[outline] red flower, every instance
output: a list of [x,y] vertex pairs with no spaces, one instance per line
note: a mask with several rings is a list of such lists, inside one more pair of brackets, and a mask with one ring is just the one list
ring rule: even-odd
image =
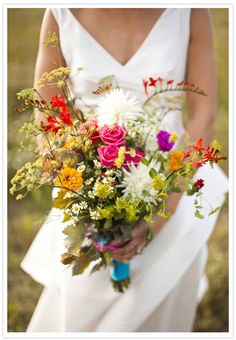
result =
[[71,114],[69,114],[67,110],[63,111],[62,111],[59,116],[59,117],[63,123],[67,125],[72,126],[72,118]]
[[48,116],[47,118],[48,122],[48,124],[46,124],[43,122],[41,122],[41,126],[44,131],[51,131],[57,133],[61,128],[61,126],[56,119],[52,116]]
[[143,80],[143,84],[146,96],[147,95],[148,95],[147,89],[148,83],[148,81],[144,79]]
[[198,152],[202,151],[205,149],[201,146],[203,146],[203,140],[201,137],[198,141],[196,146],[194,145],[190,146],[190,148],[191,148]]
[[160,77],[158,77],[157,80],[161,85],[163,81],[164,80]]
[[183,156],[183,160],[184,160],[190,156],[191,154],[191,150],[187,150],[184,154]]
[[167,83],[167,85],[171,85],[174,81],[175,80],[168,80]]
[[63,110],[67,107],[63,97],[61,96],[56,95],[51,97],[52,100],[51,104],[53,109],[54,108],[61,108]]
[[152,86],[154,86],[155,88],[157,80],[153,79],[155,78],[150,77],[149,80],[149,84],[147,85]]
[[197,192],[198,191],[204,186],[204,180],[203,179],[199,179],[195,181],[194,186]]

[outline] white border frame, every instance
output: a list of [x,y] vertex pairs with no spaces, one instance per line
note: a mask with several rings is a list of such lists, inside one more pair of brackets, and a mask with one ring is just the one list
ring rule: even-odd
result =
[[[14,3],[9,1],[3,1],[0,16],[0,23],[2,23],[1,47],[2,49],[2,69],[0,89],[0,94],[2,98],[2,106],[1,125],[2,129],[0,137],[0,141],[2,144],[1,150],[3,150],[2,165],[0,168],[0,173],[2,180],[2,205],[1,207],[3,232],[0,235],[0,239],[3,251],[3,271],[2,280],[0,280],[0,286],[2,293],[0,299],[2,306],[2,320],[0,337],[9,339],[22,338],[42,339],[53,338],[59,339],[74,338],[112,338],[116,339],[125,338],[160,338],[170,339],[175,338],[180,339],[192,338],[196,339],[219,338],[234,338],[234,329],[233,325],[235,300],[233,289],[235,263],[233,263],[233,257],[234,253],[233,249],[234,233],[233,227],[234,215],[233,203],[235,186],[234,179],[235,160],[233,158],[234,144],[235,140],[234,135],[234,127],[235,121],[233,116],[234,100],[234,87],[235,71],[233,66],[234,56],[234,2],[221,2],[208,1],[208,3],[201,3],[195,2],[189,3],[185,0],[179,3],[174,0],[170,3],[161,2],[161,3],[151,0],[147,3],[140,2],[142,0],[131,1],[128,3],[124,0],[120,0],[119,3],[111,3],[107,0],[100,2],[86,3],[84,0],[77,3],[73,0],[68,3],[56,2],[50,2],[43,0],[40,3],[22,2],[15,0]],[[213,8],[229,8],[229,112],[229,185],[230,189],[229,196],[229,291],[229,332],[173,333],[157,333],[152,332],[144,333],[138,332],[102,333],[85,333],[56,333],[52,332],[42,333],[8,332],[7,327],[7,238],[7,166],[7,116],[5,115],[7,112],[7,8],[45,8],[47,7],[96,7],[100,8],[105,7],[123,8],[134,7],[151,7],[166,8],[170,7]]]

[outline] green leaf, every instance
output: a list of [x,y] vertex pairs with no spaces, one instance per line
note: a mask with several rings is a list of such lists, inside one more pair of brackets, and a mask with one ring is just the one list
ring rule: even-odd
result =
[[111,228],[112,224],[112,219],[107,219],[104,224],[104,229],[108,229]]
[[196,205],[195,208],[198,209],[202,209],[204,208],[200,205]]
[[68,253],[63,253],[61,256],[61,262],[65,265],[71,264],[77,257],[72,254]]
[[69,221],[71,218],[71,216],[67,214],[64,214],[63,223]]
[[145,158],[142,158],[141,161],[144,165],[148,166],[149,165],[149,161]]
[[108,265],[110,263],[111,259],[110,251],[103,253],[103,255],[106,265]]
[[101,259],[99,262],[94,265],[90,273],[91,274],[97,271],[98,271],[103,267],[105,267],[105,264],[103,260]]
[[73,276],[82,274],[92,261],[96,260],[100,257],[99,253],[95,248],[94,250],[96,251],[90,251],[86,253],[84,252],[80,252],[73,266],[72,273]]
[[145,197],[151,196],[150,195],[149,191],[148,191],[144,189],[143,191],[142,189],[142,195]]
[[73,202],[74,199],[72,198],[68,198],[64,199],[64,197],[67,191],[61,191],[59,192],[57,197],[53,199],[53,201],[52,205],[54,208],[63,209],[69,205],[69,204]]
[[209,214],[207,215],[209,216],[213,214],[219,210],[221,208],[219,207],[216,208],[211,210]]
[[204,219],[204,216],[198,211],[200,210],[196,210],[195,212],[195,216],[200,219]]
[[153,168],[151,168],[149,172],[150,177],[153,178],[157,175],[157,171]]
[[109,75],[111,76],[107,76],[100,79],[98,83],[100,84],[111,83],[112,83],[115,76],[113,75]]
[[67,236],[65,239],[65,245],[67,249],[71,252],[75,252],[79,250],[85,235],[86,228],[82,225],[76,226],[72,224],[70,225],[68,225],[63,231],[63,233]]

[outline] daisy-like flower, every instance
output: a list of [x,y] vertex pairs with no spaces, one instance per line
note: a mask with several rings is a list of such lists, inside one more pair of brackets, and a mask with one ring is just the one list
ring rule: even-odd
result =
[[96,220],[97,220],[101,217],[100,216],[99,212],[90,210],[90,215],[91,219]]
[[88,194],[89,198],[95,198],[94,192],[90,190],[89,192],[88,190]]
[[89,185],[93,182],[93,178],[89,178],[89,179],[85,181],[85,185]]
[[96,111],[98,124],[101,128],[105,125],[111,125],[117,122],[120,126],[125,127],[128,120],[136,120],[140,116],[141,112],[141,108],[135,96],[130,96],[129,92],[125,93],[122,89],[114,89],[104,96],[100,102]]
[[84,201],[80,202],[80,206],[79,204],[81,210],[87,209],[88,205],[86,201]]
[[76,170],[80,172],[83,172],[84,171],[86,167],[84,163],[82,162],[83,163],[79,163],[77,169]]
[[[143,198],[143,200],[147,202],[151,202],[155,204],[156,202],[155,198],[156,192],[153,187],[153,181],[149,174],[150,169],[153,168],[158,172],[161,164],[155,161],[151,161],[151,163],[147,166],[140,162],[137,167],[133,164],[129,165],[129,171],[123,168],[124,175],[123,182],[119,185],[125,189],[123,189],[124,197],[126,197],[130,195],[134,198]],[[149,195],[143,195],[143,190],[145,193],[149,193]]]
[[95,167],[100,168],[101,168],[101,163],[97,160],[93,160]]
[[76,203],[72,205],[72,209],[71,209],[74,215],[75,214],[79,214],[80,210],[81,209],[79,204]]

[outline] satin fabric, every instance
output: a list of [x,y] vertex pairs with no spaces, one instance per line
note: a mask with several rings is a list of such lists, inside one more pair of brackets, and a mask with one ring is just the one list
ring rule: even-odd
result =
[[[183,195],[175,212],[162,229],[140,256],[136,256],[130,263],[131,273],[131,286],[123,295],[114,291],[109,280],[109,268],[90,275],[91,265],[83,275],[72,277],[71,270],[60,264],[60,255],[64,250],[62,231],[64,227],[61,212],[56,209],[52,209],[21,264],[22,268],[45,287],[37,305],[27,331],[32,332],[139,332],[184,332],[191,331],[197,305],[207,288],[207,278],[203,275],[207,257],[207,242],[214,228],[219,212],[201,221],[194,216],[193,198]],[[165,79],[184,80],[190,32],[190,9],[166,9],[157,21],[138,50],[126,64],[122,65],[110,55],[78,21],[69,9],[53,8],[52,12],[59,27],[61,48],[67,65],[73,68],[84,67],[84,71],[72,79],[71,86],[78,108],[87,105],[96,106],[97,96],[92,94],[100,78],[113,74],[119,86],[136,95],[140,103],[144,102],[145,96],[142,85],[142,79],[151,76],[159,76]],[[196,171],[195,178],[203,178],[205,182],[204,195],[213,207],[222,206],[228,187],[228,180],[218,165],[213,170],[205,166]],[[177,111],[167,114],[164,124],[181,135],[184,133],[181,113]],[[209,211],[208,203],[203,200],[204,212]]]

